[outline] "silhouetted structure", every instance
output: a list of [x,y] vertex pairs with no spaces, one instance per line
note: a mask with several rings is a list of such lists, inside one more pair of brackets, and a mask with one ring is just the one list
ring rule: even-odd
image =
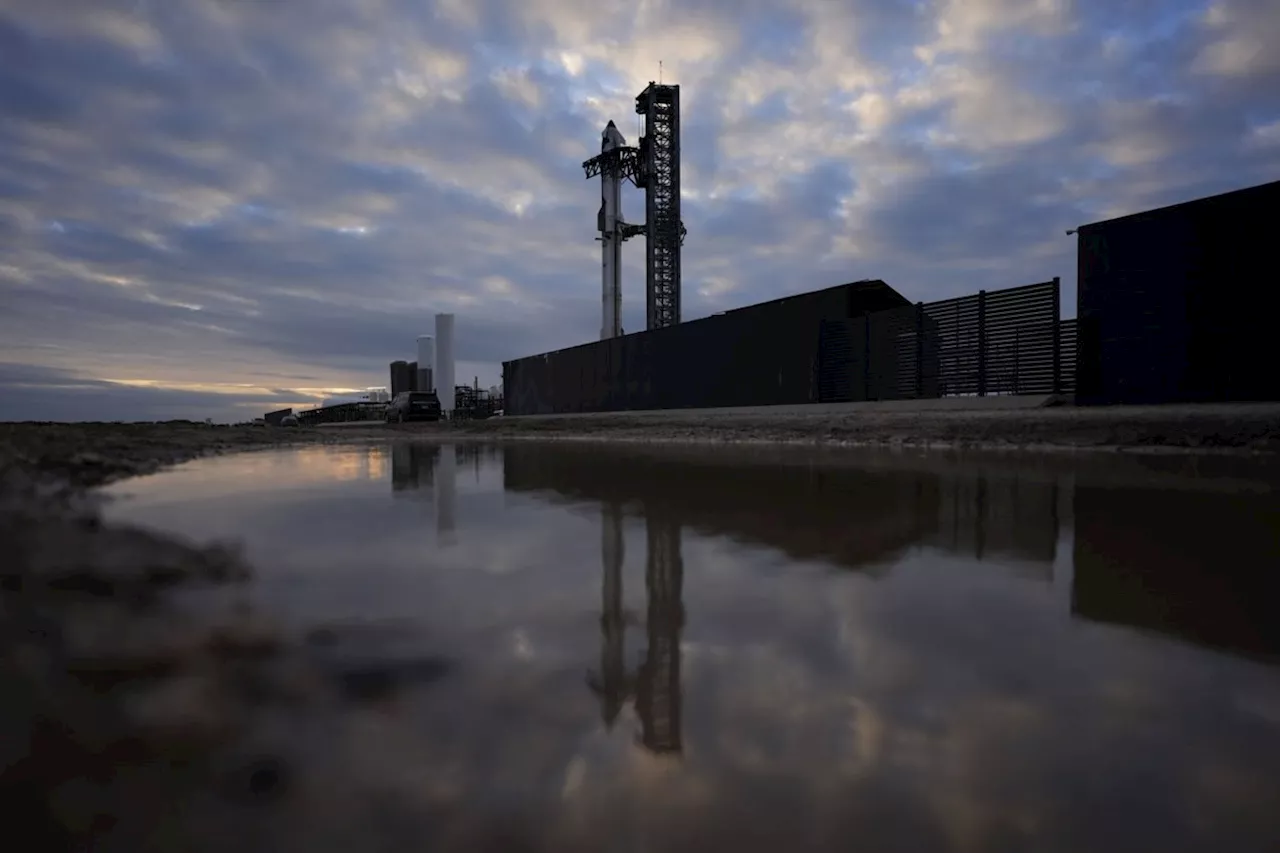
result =
[[865,281],[783,298],[668,327],[612,338],[504,364],[505,413],[519,414],[801,403],[816,400],[815,376],[821,320],[858,317],[867,312],[906,305],[908,301],[882,281]]
[[280,426],[284,417],[293,414],[293,408],[287,408],[271,412],[264,415],[264,419],[265,423],[271,426]]
[[677,325],[681,322],[681,247],[685,234],[681,217],[680,148],[680,107],[679,86],[652,83],[635,98],[636,114],[644,116],[645,132],[639,139],[639,170],[635,177],[636,186],[646,190],[646,306],[647,328],[651,330]]
[[1078,332],[1077,401],[1089,404],[1280,400],[1280,373],[1275,368],[1274,322],[1280,307],[1280,277],[1274,261],[1275,225],[1280,204],[1280,181],[1082,226],[1078,231]]
[[512,415],[652,409],[747,406],[925,398],[951,395],[1048,394],[1070,387],[1072,378],[1064,376],[1062,348],[1064,327],[1060,319],[1060,281],[1054,280],[931,303],[912,304],[882,281],[857,282],[741,308],[668,328],[617,337],[504,363],[505,409]]
[[296,413],[299,423],[305,426],[314,426],[326,423],[378,421],[383,419],[387,408],[386,403],[359,401],[334,404]]
[[499,401],[494,398],[487,389],[483,389],[476,386],[455,386],[455,407],[451,417],[456,420],[469,419],[485,419],[492,416],[494,412],[499,406]]
[[392,397],[400,393],[413,390],[413,374],[409,362],[401,360],[390,363],[390,392]]

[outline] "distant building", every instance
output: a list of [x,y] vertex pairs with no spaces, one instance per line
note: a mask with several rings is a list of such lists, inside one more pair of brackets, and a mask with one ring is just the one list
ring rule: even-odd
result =
[[275,411],[266,414],[262,420],[267,424],[273,426],[279,426],[284,417],[293,414],[293,408],[287,408]]
[[358,403],[389,403],[389,395],[386,388],[377,387],[367,389],[362,392],[353,392],[326,398],[321,402],[321,408]]
[[402,392],[414,390],[413,383],[413,378],[416,374],[416,362],[412,367],[408,361],[398,360],[390,363],[390,392],[393,397]]

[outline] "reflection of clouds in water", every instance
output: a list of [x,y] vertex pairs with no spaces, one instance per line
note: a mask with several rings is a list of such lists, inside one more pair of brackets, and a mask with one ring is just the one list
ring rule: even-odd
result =
[[[638,849],[817,849],[1010,850],[1257,849],[1260,840],[1280,839],[1272,806],[1280,800],[1280,682],[1276,670],[1152,634],[1076,618],[1071,607],[1115,603],[1096,592],[1120,549],[1106,531],[1123,524],[1131,496],[1119,489],[1104,505],[1083,489],[1074,508],[1084,525],[1070,536],[1060,527],[1071,481],[1044,477],[1012,483],[994,476],[982,487],[962,473],[805,474],[607,463],[604,457],[522,447],[504,475],[499,456],[468,455],[461,445],[456,452],[456,548],[434,548],[439,470],[418,468],[415,487],[431,501],[376,503],[348,490],[329,497],[380,531],[374,567],[324,568],[333,599],[357,610],[410,611],[427,629],[432,650],[460,658],[457,672],[377,710],[345,716],[328,735],[335,808],[295,827],[321,850],[342,849],[324,823],[365,807],[377,826],[402,826],[414,841],[441,850],[480,850],[488,829],[513,825],[538,847],[563,850]],[[647,507],[660,507],[682,531],[680,756],[656,756],[636,743],[644,726],[630,698],[608,732],[585,675],[601,664],[602,561],[620,564],[626,670],[633,675],[647,653]],[[1053,566],[1071,561],[1060,540],[1087,556],[1091,600],[1067,599]],[[601,501],[626,507],[624,546],[602,526]],[[1140,564],[1152,551],[1141,538],[1120,539],[1127,564]],[[1198,499],[1190,492],[1169,519],[1196,519]],[[1122,625],[1139,602],[1103,611]],[[840,495],[850,495],[857,512],[840,508]],[[395,515],[383,529],[371,514]],[[1179,622],[1169,633],[1192,639]]]
[[[970,672],[948,676],[957,660],[940,652],[950,640],[946,632],[932,640],[894,624],[898,611],[914,602],[910,584],[896,589],[890,580],[850,586],[851,593],[832,605],[815,585],[810,613],[832,615],[811,621],[794,612],[776,616],[780,623],[806,622],[818,636],[834,636],[837,615],[861,644],[853,643],[842,668],[824,670],[790,648],[761,643],[708,648],[686,644],[685,758],[679,763],[649,755],[625,737],[601,739],[594,709],[584,708],[577,677],[541,677],[536,669],[494,668],[492,680],[477,674],[461,689],[467,708],[487,710],[470,721],[484,730],[489,749],[479,749],[472,739],[436,742],[423,760],[437,763],[443,774],[426,788],[453,790],[457,803],[470,803],[499,779],[512,786],[512,798],[532,809],[553,793],[560,806],[545,805],[543,833],[578,850],[636,820],[654,843],[687,850],[691,831],[727,819],[758,850],[779,824],[795,828],[802,817],[816,847],[852,833],[886,843],[919,837],[941,850],[978,850],[1045,839],[1086,839],[1100,798],[1121,797],[1133,814],[1171,827],[1160,835],[1176,849],[1192,803],[1265,828],[1262,794],[1226,801],[1247,786],[1266,794],[1275,788],[1228,739],[1200,727],[1200,713],[1148,716],[1151,710],[1181,706],[1190,690],[1211,713],[1217,685],[1260,675],[1257,668],[1183,648],[1170,668],[1168,643],[1149,639],[1145,649],[1108,660],[1109,632],[1086,632],[1069,641],[1090,665],[1045,673],[1063,682],[1050,695],[1030,694],[987,673],[981,658],[968,661]],[[1010,651],[981,632],[963,653],[997,659]],[[1040,634],[1059,635],[1069,626],[1046,608]],[[1008,597],[1003,606],[1026,607],[1022,594]],[[1030,648],[1043,648],[1047,637],[1027,635]],[[779,796],[794,807],[779,813],[771,809]],[[1219,672],[1200,672],[1205,663],[1224,665]],[[761,625],[764,636],[783,625]],[[1113,689],[1130,684],[1125,698]],[[569,776],[578,780],[565,795]]]

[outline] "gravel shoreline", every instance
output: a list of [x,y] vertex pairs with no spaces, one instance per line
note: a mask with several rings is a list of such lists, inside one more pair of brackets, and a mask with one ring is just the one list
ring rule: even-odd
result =
[[533,439],[665,444],[800,445],[834,447],[943,448],[959,450],[1151,450],[1174,453],[1234,452],[1252,454],[1280,454],[1280,403],[1222,405],[1078,408],[1068,406],[1025,409],[886,411],[811,413],[795,410],[706,413],[663,412],[591,414],[399,425],[363,424],[291,429],[210,426],[190,424],[0,424],[0,471],[15,469],[82,490],[204,456],[309,444],[329,444],[410,439],[467,440]]
[[[34,849],[95,851],[349,849],[379,817],[303,795],[284,821],[259,807],[292,787],[312,756],[291,737],[261,738],[264,731],[316,725],[349,717],[351,674],[332,671],[317,652],[336,636],[289,637],[233,594],[251,570],[235,548],[196,547],[136,529],[101,524],[91,488],[207,455],[314,444],[333,445],[400,440],[592,440],[647,444],[714,444],[1086,450],[1127,449],[1274,455],[1280,448],[1280,405],[1091,410],[1059,408],[1008,411],[882,412],[852,414],[622,414],[411,425],[289,429],[168,424],[0,424],[0,537],[6,557],[0,573],[0,686],[5,737],[0,739],[0,797],[10,831]],[[226,591],[225,606],[190,608],[177,592],[204,586]],[[305,829],[317,809],[352,831],[350,836]]]
[[[776,414],[757,410],[741,413],[620,413],[538,417],[502,418],[452,425],[450,432],[496,438],[546,438],[675,443],[793,444],[866,447],[944,447],[958,449],[1062,449],[1077,450],[1158,449],[1171,452],[1238,451],[1253,453],[1280,453],[1280,403],[1082,408],[1063,406],[1027,409],[868,411],[838,413],[807,413],[793,408]],[[426,431],[430,425],[411,425],[390,430]]]

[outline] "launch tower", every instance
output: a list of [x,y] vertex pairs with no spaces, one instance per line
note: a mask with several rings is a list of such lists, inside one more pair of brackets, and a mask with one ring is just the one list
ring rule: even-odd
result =
[[[629,147],[611,120],[602,133],[601,154],[583,163],[586,178],[601,176],[603,200],[597,220],[603,248],[602,268],[603,300],[602,339],[621,335],[620,243],[642,233],[646,238],[646,327],[650,330],[678,324],[681,318],[681,247],[686,231],[680,216],[680,161],[679,86],[651,83],[636,99],[636,113],[644,116],[644,135],[639,138],[639,148]],[[642,225],[626,224],[621,215],[620,187],[622,179],[630,179],[634,185],[645,190],[646,222]]]

